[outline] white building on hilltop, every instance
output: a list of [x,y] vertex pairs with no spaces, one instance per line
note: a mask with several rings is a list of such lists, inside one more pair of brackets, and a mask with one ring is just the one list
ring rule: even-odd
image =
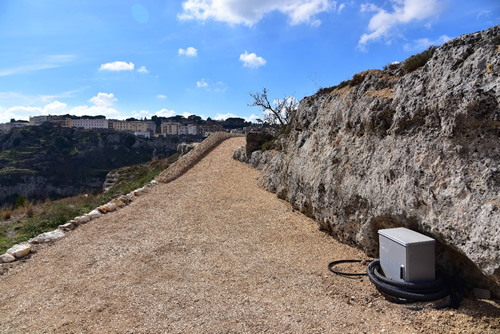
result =
[[109,127],[109,123],[107,119],[91,119],[83,118],[81,119],[72,119],[71,121],[71,125],[72,127],[88,129],[106,129]]

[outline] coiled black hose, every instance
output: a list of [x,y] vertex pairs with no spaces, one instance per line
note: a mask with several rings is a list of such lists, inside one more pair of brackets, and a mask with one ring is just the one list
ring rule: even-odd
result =
[[400,282],[389,280],[380,273],[380,260],[375,260],[368,264],[367,273],[371,282],[376,286],[378,290],[392,296],[413,301],[434,301],[450,295],[450,289],[443,278],[439,277],[434,281],[421,283]]

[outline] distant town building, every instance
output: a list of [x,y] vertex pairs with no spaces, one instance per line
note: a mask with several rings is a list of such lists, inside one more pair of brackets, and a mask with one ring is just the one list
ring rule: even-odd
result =
[[162,122],[161,125],[161,134],[164,135],[179,135],[179,129],[180,125],[179,123],[171,122]]
[[134,135],[138,137],[151,138],[151,132],[149,131],[146,132],[140,131],[136,132],[134,132]]
[[220,124],[213,122],[215,123],[208,123],[202,126],[202,133],[204,137],[207,137],[213,133],[223,131],[223,126]]
[[128,121],[110,120],[110,125],[109,127],[114,129],[118,131],[144,132],[151,132],[154,134],[156,126],[154,122],[152,121]]
[[195,124],[188,124],[187,127],[187,134],[190,135],[201,135],[202,133],[202,127]]
[[88,129],[107,129],[109,126],[109,121],[106,119],[94,119],[83,118],[79,119],[71,119],[71,127],[81,128]]
[[29,123],[29,122],[24,121],[16,122],[12,122],[12,121],[8,123],[4,123],[0,124],[0,131],[3,132],[8,132],[13,128],[19,128],[31,125]]
[[188,133],[188,126],[186,125],[180,125],[178,129],[178,134],[181,135],[187,135]]
[[41,116],[30,116],[29,118],[29,122],[31,126],[38,126],[46,122],[57,124],[64,127],[70,127],[71,125],[71,119],[63,116],[43,115]]

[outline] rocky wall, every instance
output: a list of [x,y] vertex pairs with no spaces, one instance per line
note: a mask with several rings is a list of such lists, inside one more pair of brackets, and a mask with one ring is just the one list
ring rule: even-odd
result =
[[444,44],[424,66],[410,73],[404,73],[404,63],[392,66],[384,71],[372,70],[357,74],[351,84],[328,93],[304,98],[291,122],[289,135],[279,138],[281,151],[254,152],[248,160],[262,171],[261,181],[266,188],[289,202],[300,211],[316,219],[320,227],[342,241],[358,246],[375,257],[378,252],[378,229],[405,226],[436,239],[438,243],[438,262],[440,266],[475,280],[478,285],[487,285],[496,295],[500,295],[500,104],[500,25],[488,30],[459,37]]

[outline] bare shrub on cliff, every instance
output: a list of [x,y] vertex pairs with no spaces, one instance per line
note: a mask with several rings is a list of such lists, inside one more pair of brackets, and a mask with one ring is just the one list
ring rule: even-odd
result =
[[1,213],[1,216],[2,220],[7,220],[11,218],[12,214],[12,210],[9,208],[4,208]]
[[283,99],[275,99],[272,104],[268,98],[268,90],[264,87],[261,94],[260,92],[254,93],[248,93],[253,98],[253,102],[248,104],[250,106],[256,106],[261,108],[265,116],[265,122],[272,125],[278,125],[281,127],[285,127],[289,122],[292,114],[298,107],[298,101],[292,96],[287,96]]
[[437,48],[436,46],[430,46],[428,49],[418,54],[411,56],[404,61],[403,68],[405,72],[405,73],[409,73],[423,66],[427,63],[427,61],[431,59],[434,53]]

